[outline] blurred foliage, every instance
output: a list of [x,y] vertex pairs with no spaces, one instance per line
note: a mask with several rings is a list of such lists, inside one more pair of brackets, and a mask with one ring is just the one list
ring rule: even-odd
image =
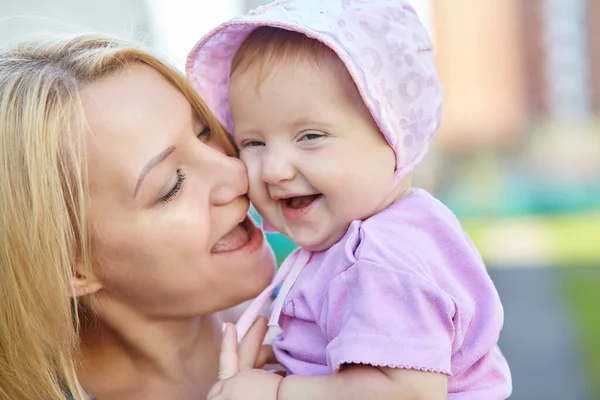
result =
[[576,323],[576,329],[581,347],[589,382],[591,382],[595,398],[600,399],[600,314],[598,307],[600,304],[600,270],[596,268],[592,269],[587,268],[581,271],[567,273],[563,275],[563,288],[568,305]]

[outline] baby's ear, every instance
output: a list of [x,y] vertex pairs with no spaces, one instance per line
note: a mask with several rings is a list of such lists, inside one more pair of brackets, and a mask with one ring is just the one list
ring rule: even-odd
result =
[[79,297],[92,294],[102,289],[103,285],[94,273],[90,268],[83,268],[83,266],[78,263],[76,268],[75,275],[71,279],[71,286],[73,291],[70,295],[74,293],[76,297]]

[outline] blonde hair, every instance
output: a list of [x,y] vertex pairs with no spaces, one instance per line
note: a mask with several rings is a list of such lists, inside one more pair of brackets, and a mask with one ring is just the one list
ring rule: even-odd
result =
[[90,228],[86,223],[87,194],[86,161],[83,142],[84,120],[79,94],[83,87],[133,63],[144,63],[156,69],[185,95],[198,115],[223,142],[230,154],[234,152],[228,136],[182,75],[133,44],[103,35],[86,34],[74,36],[22,42],[0,53],[0,400],[17,400],[63,399],[69,391],[76,400],[88,398],[77,380],[76,371],[79,342],[79,326],[76,298],[71,284],[77,263],[89,268]]

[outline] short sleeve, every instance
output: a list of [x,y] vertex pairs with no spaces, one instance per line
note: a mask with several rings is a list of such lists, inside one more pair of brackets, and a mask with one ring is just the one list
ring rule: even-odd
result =
[[343,364],[362,364],[380,367],[415,369],[440,372],[451,376],[451,359],[454,330],[453,318],[456,309],[451,297],[424,278],[413,273],[382,266],[368,260],[357,260],[352,266],[334,278],[330,284],[320,325],[329,342],[326,350],[328,365],[337,372]]

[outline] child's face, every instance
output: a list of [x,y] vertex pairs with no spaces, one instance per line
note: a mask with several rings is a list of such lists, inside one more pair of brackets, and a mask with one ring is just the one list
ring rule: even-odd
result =
[[327,249],[344,235],[351,221],[368,218],[391,203],[389,190],[393,180],[395,165],[395,153],[383,137],[340,62],[333,60],[326,60],[318,66],[311,62],[281,62],[269,72],[257,88],[259,68],[253,67],[232,76],[229,92],[229,100],[235,128],[234,137],[248,170],[250,187],[249,196],[256,209],[273,227],[287,236],[298,245],[314,251]]

